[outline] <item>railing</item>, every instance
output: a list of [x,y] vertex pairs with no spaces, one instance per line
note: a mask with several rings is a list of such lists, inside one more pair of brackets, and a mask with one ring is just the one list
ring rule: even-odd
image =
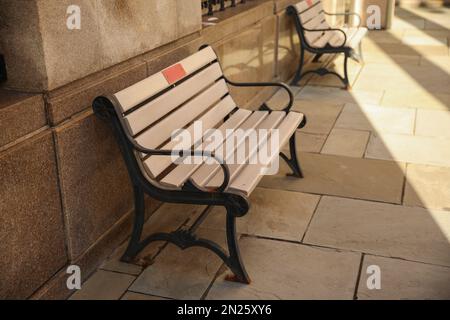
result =
[[244,3],[247,1],[245,0],[239,0],[241,1],[235,0],[201,0],[201,2],[202,10],[206,12],[206,14],[211,16],[213,15],[215,11],[223,11],[228,7],[235,7],[239,1],[239,3]]

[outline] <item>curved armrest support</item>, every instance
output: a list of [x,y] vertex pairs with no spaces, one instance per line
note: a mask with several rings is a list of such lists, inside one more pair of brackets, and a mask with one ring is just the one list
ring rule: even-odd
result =
[[284,83],[280,82],[250,82],[246,83],[242,82],[243,83],[234,82],[224,77],[225,81],[231,85],[233,86],[240,87],[268,87],[266,86],[274,87],[278,87],[282,88],[287,91],[287,92],[289,96],[289,101],[287,105],[282,109],[282,111],[289,112],[293,105],[294,101],[294,96],[289,86]]
[[323,10],[324,14],[331,16],[348,16],[352,15],[353,16],[357,16],[358,18],[358,28],[360,27],[362,23],[362,19],[360,15],[358,13],[354,12],[336,13],[329,13]]

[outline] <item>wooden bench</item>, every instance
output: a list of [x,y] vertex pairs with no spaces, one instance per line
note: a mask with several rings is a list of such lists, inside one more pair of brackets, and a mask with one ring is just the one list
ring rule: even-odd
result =
[[[321,0],[303,0],[298,3],[287,8],[287,14],[294,17],[296,29],[300,39],[300,63],[294,78],[292,84],[296,85],[306,74],[315,73],[321,76],[328,74],[332,74],[338,77],[344,84],[347,89],[351,88],[348,75],[348,58],[352,58],[359,62],[363,62],[362,47],[362,40],[367,33],[367,28],[361,26],[361,17],[355,13],[341,13],[333,14],[325,12]],[[314,62],[319,61],[320,57],[325,54],[337,54],[341,53],[345,54],[344,67],[344,77],[335,72],[322,68],[312,70],[302,73],[305,61],[305,51],[315,54]],[[350,27],[334,28],[330,26],[326,20],[326,15],[331,16],[355,16],[359,19],[359,23],[358,27]]]
[[[246,283],[250,281],[240,257],[236,233],[235,218],[244,216],[249,209],[249,196],[263,176],[264,164],[250,163],[251,153],[246,154],[245,162],[237,163],[227,160],[236,152],[238,145],[248,148],[246,137],[236,142],[236,150],[227,150],[223,162],[215,149],[211,150],[204,146],[199,149],[199,141],[206,136],[207,129],[214,128],[225,135],[220,144],[226,149],[228,140],[234,138],[226,132],[237,129],[258,129],[278,130],[279,146],[271,163],[278,159],[279,154],[288,164],[294,176],[303,178],[296,154],[295,131],[306,124],[305,115],[290,110],[293,104],[293,95],[288,86],[281,83],[234,83],[224,76],[216,54],[210,46],[203,46],[198,52],[175,64],[111,96],[102,96],[95,99],[93,109],[96,115],[111,124],[125,161],[134,190],[135,218],[132,235],[122,261],[131,261],[145,246],[154,241],[165,241],[173,243],[182,249],[197,246],[209,249],[219,256],[235,275],[229,279]],[[191,226],[168,233],[157,233],[141,239],[145,216],[144,193],[163,202],[206,205],[206,209]],[[238,108],[230,95],[228,86],[253,87],[275,86],[286,90],[290,99],[282,111],[273,111],[265,104],[255,111]],[[210,211],[212,206],[223,206],[227,212],[226,229],[228,252],[212,241],[196,237],[195,232]],[[177,149],[175,140],[170,137],[175,130],[183,128],[193,133],[196,121],[201,121],[205,135],[185,148]],[[196,163],[181,163],[173,159],[174,154],[180,160],[195,157],[202,159]],[[280,148],[289,142],[290,156],[280,153]],[[258,141],[257,150],[263,146],[264,141]]]

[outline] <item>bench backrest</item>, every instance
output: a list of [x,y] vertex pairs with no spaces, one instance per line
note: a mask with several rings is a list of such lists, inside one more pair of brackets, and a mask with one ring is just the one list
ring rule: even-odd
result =
[[[223,77],[223,73],[215,53],[211,47],[206,47],[183,60],[115,94],[114,99],[116,103],[116,111],[129,135],[141,146],[150,149],[171,149],[171,134],[179,129],[193,129],[192,123],[201,116],[206,119],[207,125],[214,126],[233,110],[236,106],[229,93],[229,89]],[[164,157],[165,166],[158,162],[152,161],[141,154],[140,157],[148,173],[153,179],[171,165],[170,157]]]
[[313,30],[320,29],[326,29],[331,27],[326,20],[323,7],[321,0],[303,0],[291,7],[296,12],[293,12],[296,16],[298,23],[298,27],[300,35],[307,44],[311,46],[320,38],[323,36],[323,32],[311,32],[304,30],[307,29]]

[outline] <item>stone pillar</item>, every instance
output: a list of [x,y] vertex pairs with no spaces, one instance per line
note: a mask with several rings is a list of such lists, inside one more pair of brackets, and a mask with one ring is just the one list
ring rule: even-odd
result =
[[[0,46],[5,55],[9,77],[6,87],[35,92],[54,89],[93,73],[104,69],[192,33],[201,30],[201,11],[197,0],[135,0],[131,1],[111,0],[62,0],[56,1],[34,0],[0,0],[0,34]],[[79,17],[80,29],[69,29],[66,21],[73,21]],[[79,8],[79,16],[77,11],[72,8]]]

